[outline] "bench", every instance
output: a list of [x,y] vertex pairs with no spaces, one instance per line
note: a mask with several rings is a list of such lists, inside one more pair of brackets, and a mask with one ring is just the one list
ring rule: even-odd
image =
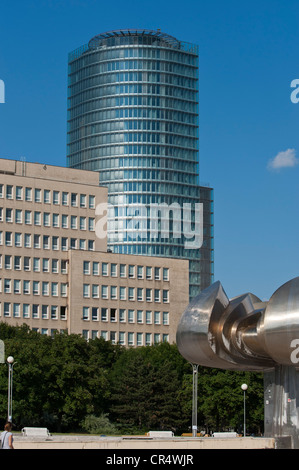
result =
[[234,438],[240,436],[235,432],[216,432],[212,434],[212,437],[219,438]]
[[149,431],[147,434],[148,437],[155,438],[167,438],[175,436],[173,435],[175,434],[171,431]]
[[27,437],[40,437],[42,438],[51,436],[48,429],[47,428],[33,427],[24,427],[22,430],[22,436]]

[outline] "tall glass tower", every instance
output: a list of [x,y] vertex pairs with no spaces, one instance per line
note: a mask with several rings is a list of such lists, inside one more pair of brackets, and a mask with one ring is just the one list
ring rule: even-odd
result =
[[69,53],[68,84],[68,167],[98,171],[100,184],[108,187],[109,200],[108,223],[108,246],[114,252],[189,259],[190,273],[189,298],[211,284],[213,277],[213,189],[199,185],[198,138],[198,46],[181,41],[160,31],[127,29],[111,31],[93,37],[89,43]]

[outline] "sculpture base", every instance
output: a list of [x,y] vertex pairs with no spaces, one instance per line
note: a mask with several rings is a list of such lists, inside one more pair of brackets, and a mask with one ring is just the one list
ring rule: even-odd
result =
[[279,365],[272,369],[264,373],[264,436],[278,438],[286,436],[290,436],[290,448],[299,449],[299,371],[293,366],[287,366]]

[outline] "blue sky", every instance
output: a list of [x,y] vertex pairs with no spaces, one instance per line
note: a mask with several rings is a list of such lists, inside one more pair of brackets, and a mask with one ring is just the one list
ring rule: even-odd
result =
[[[27,161],[61,165],[66,164],[67,57],[69,52],[85,43],[96,34],[114,29],[129,28],[159,29],[184,41],[198,44],[200,53],[199,108],[200,181],[214,187],[215,263],[215,280],[220,280],[229,297],[250,291],[264,299],[268,298],[280,285],[299,274],[299,164],[299,105],[291,102],[291,81],[299,77],[298,45],[299,41],[299,3],[293,0],[214,1],[192,0],[185,3],[174,0],[144,2],[131,0],[110,2],[95,0],[2,0],[0,7],[0,77],[6,85],[5,103],[0,105],[0,157],[18,159],[25,157]],[[269,162],[276,157],[277,169],[269,168]]]

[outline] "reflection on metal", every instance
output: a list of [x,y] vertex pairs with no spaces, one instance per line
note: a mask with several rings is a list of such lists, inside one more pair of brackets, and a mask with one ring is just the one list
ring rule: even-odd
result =
[[191,302],[182,315],[177,331],[177,343],[180,353],[191,363],[209,367],[234,370],[253,371],[264,371],[265,393],[265,435],[280,436],[292,435],[293,447],[299,447],[299,420],[299,359],[294,353],[294,346],[299,346],[299,277],[289,281],[276,290],[268,302],[264,302],[250,292],[229,300],[219,280],[203,291]]

